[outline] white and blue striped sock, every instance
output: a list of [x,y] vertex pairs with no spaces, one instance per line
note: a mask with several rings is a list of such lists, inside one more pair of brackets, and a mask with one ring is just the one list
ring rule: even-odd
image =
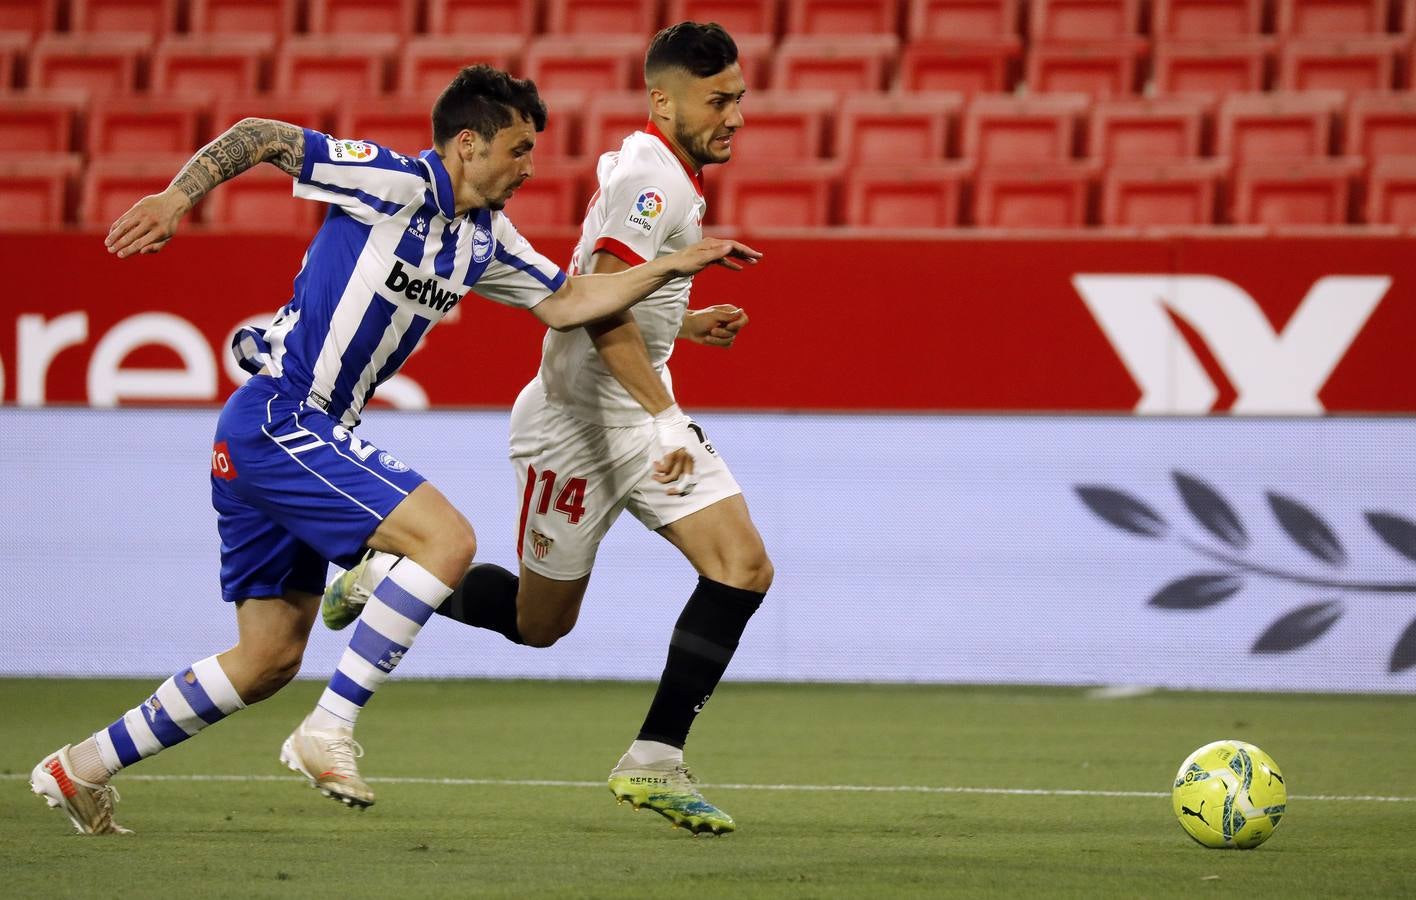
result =
[[214,655],[195,663],[188,669],[168,679],[141,705],[130,710],[109,726],[92,736],[103,764],[110,774],[184,741],[202,729],[245,707],[241,699]]
[[375,588],[355,625],[354,632],[333,676],[309,721],[311,727],[318,731],[351,729],[364,706],[397,666],[426,622],[453,590],[409,558],[397,562]]

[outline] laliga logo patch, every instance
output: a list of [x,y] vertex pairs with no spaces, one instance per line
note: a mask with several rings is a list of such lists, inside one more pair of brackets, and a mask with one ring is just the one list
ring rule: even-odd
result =
[[378,146],[360,141],[343,139],[345,140],[329,140],[329,155],[332,160],[339,162],[353,162],[362,163],[372,161],[378,154]]
[[626,219],[626,224],[641,229],[646,233],[650,233],[666,208],[666,203],[663,192],[659,188],[649,187],[640,193]]
[[494,244],[491,232],[480,224],[475,227],[472,239],[473,260],[478,263],[486,262],[492,256]]
[[409,466],[386,451],[381,451],[378,456],[379,463],[391,472],[405,472],[409,471]]

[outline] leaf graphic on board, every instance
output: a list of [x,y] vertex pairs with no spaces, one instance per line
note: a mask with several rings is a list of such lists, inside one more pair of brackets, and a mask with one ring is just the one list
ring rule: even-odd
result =
[[1205,573],[1180,578],[1165,586],[1150,599],[1150,605],[1166,609],[1200,609],[1215,605],[1226,600],[1242,588],[1244,583],[1242,577],[1230,574],[1214,573]]
[[1416,523],[1392,514],[1368,512],[1366,516],[1368,523],[1387,544],[1399,553],[1412,560],[1416,560]]
[[1397,642],[1393,649],[1389,664],[1389,672],[1394,674],[1416,666],[1416,620],[1413,620],[1407,627]]
[[1252,648],[1253,653],[1281,653],[1291,651],[1310,643],[1323,635],[1343,614],[1343,606],[1339,600],[1331,600],[1303,606],[1293,610],[1276,621],[1256,640]]
[[1331,565],[1338,566],[1345,564],[1347,558],[1345,551],[1330,528],[1309,508],[1296,501],[1273,492],[1268,492],[1267,498],[1279,522],[1288,534],[1298,545],[1318,559]]
[[1126,493],[1106,487],[1077,485],[1075,489],[1085,504],[1099,517],[1118,528],[1149,537],[1163,537],[1168,529],[1167,524],[1161,516],[1141,501]]
[[1248,545],[1248,536],[1241,522],[1229,504],[1212,487],[1195,477],[1176,471],[1173,475],[1182,498],[1187,508],[1200,524],[1222,541],[1238,549],[1242,549]]

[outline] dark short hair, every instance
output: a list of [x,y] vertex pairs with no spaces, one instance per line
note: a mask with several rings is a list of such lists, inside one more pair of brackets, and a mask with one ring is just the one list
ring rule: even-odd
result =
[[644,68],[646,82],[650,82],[662,71],[673,68],[682,70],[701,78],[716,75],[738,60],[738,47],[724,28],[716,23],[700,23],[685,21],[665,28],[656,34],[647,51]]
[[485,140],[491,141],[499,131],[513,124],[513,112],[533,123],[537,133],[545,129],[547,110],[533,81],[526,79],[519,79],[484,63],[463,68],[437,99],[432,110],[433,137],[435,144],[442,144],[465,129],[473,130]]

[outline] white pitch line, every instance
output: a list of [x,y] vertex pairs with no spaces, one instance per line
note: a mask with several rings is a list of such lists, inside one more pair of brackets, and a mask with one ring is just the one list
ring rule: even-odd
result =
[[[709,783],[703,781],[702,786],[723,789],[791,792],[945,794],[1027,796],[1140,798],[1155,799],[1170,797],[1167,791],[1116,791],[1073,789],[1039,789],[945,786],[896,785],[892,786],[782,784]],[[501,779],[406,777],[367,777],[369,783],[451,786],[494,786],[604,788],[606,782],[538,779]],[[167,782],[271,782],[304,781],[299,776],[220,774],[187,774],[153,775],[123,775],[122,781]],[[1404,803],[1416,801],[1416,797],[1360,795],[1291,795],[1290,800],[1317,801]],[[13,781],[29,778],[21,773],[2,773],[0,780]]]

